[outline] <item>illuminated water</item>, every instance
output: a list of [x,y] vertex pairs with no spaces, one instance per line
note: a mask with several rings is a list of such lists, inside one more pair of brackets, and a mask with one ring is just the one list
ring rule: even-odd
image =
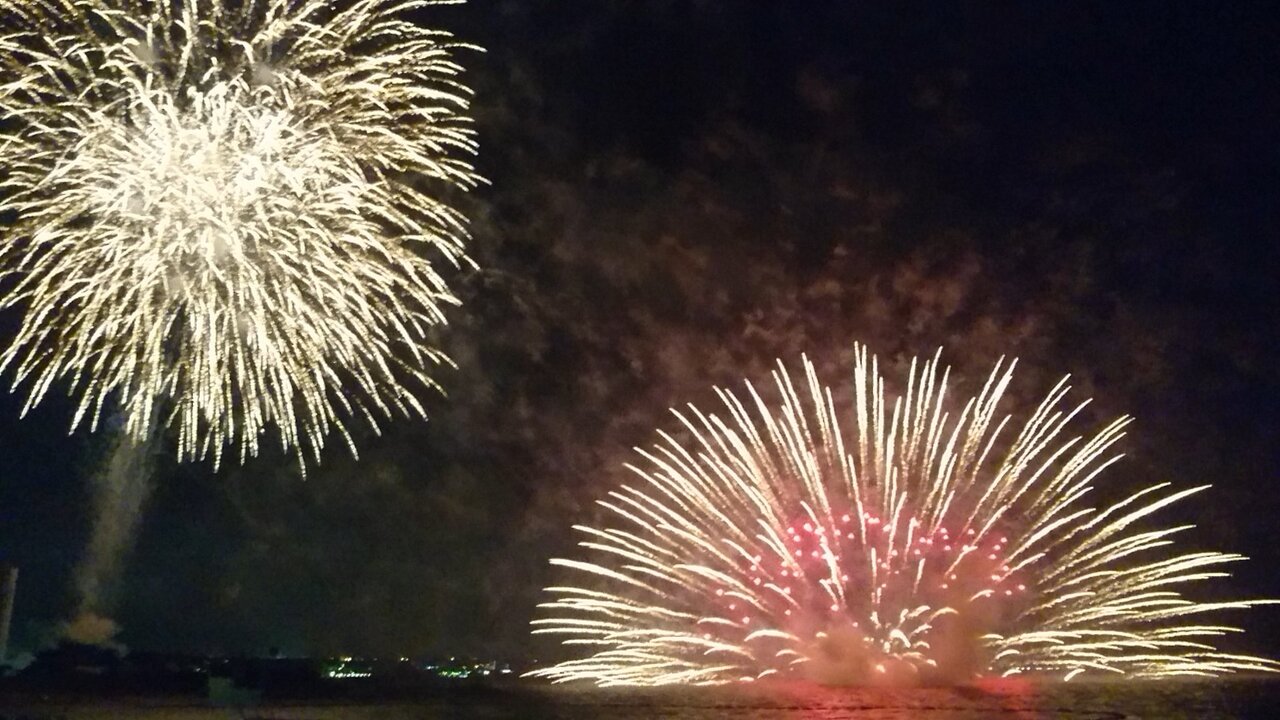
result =
[[218,718],[269,718],[276,720],[592,720],[599,718],[614,720],[872,720],[979,720],[986,718],[1081,720],[1135,718],[1170,720],[1211,718],[1261,720],[1280,716],[1280,683],[1271,681],[1187,682],[1046,685],[1008,684],[975,689],[917,689],[907,690],[833,689],[793,686],[751,690],[608,691],[558,688],[460,693],[412,704],[340,705],[270,705],[242,709],[156,703],[66,704],[48,700],[22,706],[0,700],[0,720],[96,720],[115,717],[124,720],[199,720]]

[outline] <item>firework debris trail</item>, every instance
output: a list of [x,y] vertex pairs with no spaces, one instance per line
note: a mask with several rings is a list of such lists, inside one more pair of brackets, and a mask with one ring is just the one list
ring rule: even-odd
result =
[[997,412],[1015,363],[999,362],[979,394],[958,406],[947,397],[948,370],[940,371],[939,356],[912,366],[903,396],[891,400],[875,358],[858,346],[854,374],[853,433],[844,433],[838,419],[845,414],[806,358],[799,386],[780,363],[774,377],[779,401],[770,404],[748,383],[746,399],[718,389],[725,415],[673,410],[681,425],[629,466],[638,478],[602,499],[605,525],[578,526],[584,558],[551,560],[575,581],[553,587],[532,632],[557,636],[582,656],[533,671],[533,676],[610,685],[711,684],[790,676],[846,685],[965,682],[976,676],[1038,675],[1051,677],[1200,676],[1280,669],[1273,660],[1219,651],[1212,640],[1238,629],[1201,617],[1271,601],[1198,602],[1182,596],[1181,587],[1224,576],[1223,566],[1244,558],[1219,552],[1170,553],[1171,538],[1189,527],[1151,526],[1151,515],[1206,488],[1176,489],[1165,483],[1118,494],[1122,501],[1103,507],[1095,483],[1120,456],[1112,451],[1130,420],[1122,416],[1088,436],[1071,429],[1085,403],[1066,405],[1067,378],[1054,387],[1035,411],[1018,422]]
[[357,452],[347,424],[354,418],[373,427],[397,414],[425,416],[418,394],[438,389],[431,372],[448,361],[429,336],[456,300],[441,269],[468,265],[466,220],[449,202],[481,181],[467,162],[476,149],[457,53],[468,46],[408,21],[404,13],[452,0],[299,0],[155,2],[148,0],[0,0],[0,213],[17,218],[0,236],[0,277],[10,285],[0,307],[22,309],[23,324],[0,361],[28,391],[28,411],[56,384],[67,384],[79,402],[72,425],[96,428],[106,406],[120,406],[127,434],[144,444],[155,420],[175,431],[180,460],[212,458],[215,467],[228,447],[244,461],[274,429],[283,450],[318,461],[327,435],[337,432]]

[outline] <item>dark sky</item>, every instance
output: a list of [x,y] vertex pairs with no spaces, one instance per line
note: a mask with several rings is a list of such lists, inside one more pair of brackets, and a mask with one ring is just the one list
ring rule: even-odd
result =
[[[1138,420],[1105,483],[1120,490],[1159,480],[1216,487],[1165,518],[1199,522],[1187,544],[1249,554],[1221,595],[1280,597],[1275,518],[1280,515],[1278,227],[1280,29],[1265,3],[905,3],[792,0],[495,0],[429,10],[423,18],[489,50],[467,55],[482,146],[479,168],[493,183],[462,202],[474,218],[472,254],[482,270],[455,278],[465,303],[439,338],[461,368],[441,376],[449,398],[427,398],[431,420],[394,422],[381,437],[362,437],[359,463],[336,443],[304,482],[290,458],[271,454],[240,467],[177,466],[166,457],[115,601],[124,644],[150,649],[528,656],[541,650],[526,635],[538,589],[553,579],[545,558],[571,549],[570,524],[591,518],[591,501],[622,479],[630,447],[650,443],[674,404],[713,405],[712,386],[765,380],[774,358],[814,357],[832,384],[847,377],[854,341],[866,342],[895,368],[942,345],[964,391],[1005,353],[1022,359],[1007,409],[1029,405],[1063,374],[1072,373],[1079,397],[1096,398],[1090,422],[1127,411]],[[71,608],[70,573],[88,532],[87,479],[108,445],[104,436],[65,435],[71,408],[55,398],[19,422],[19,397],[6,395],[0,407],[0,557],[22,566],[14,632],[23,648],[48,641]],[[1280,645],[1280,616],[1267,607],[1237,617],[1253,635],[1242,647],[1265,653]]]

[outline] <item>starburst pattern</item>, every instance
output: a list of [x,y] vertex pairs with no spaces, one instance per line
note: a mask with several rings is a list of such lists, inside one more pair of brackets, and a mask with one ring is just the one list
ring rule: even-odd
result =
[[590,654],[530,673],[559,681],[588,680],[604,685],[731,682],[792,675],[848,683],[965,681],[975,676],[1038,674],[1070,679],[1078,675],[1167,676],[1277,670],[1272,660],[1220,651],[1210,641],[1236,628],[1197,618],[1223,610],[1247,608],[1261,601],[1198,602],[1182,595],[1184,586],[1224,575],[1221,566],[1244,558],[1220,552],[1168,553],[1171,538],[1187,527],[1151,527],[1151,515],[1206,488],[1173,489],[1167,482],[1117,495],[1120,501],[1097,508],[1099,475],[1120,457],[1111,451],[1131,420],[1122,416],[1086,438],[1069,429],[1086,404],[1064,406],[1069,387],[1065,378],[1020,425],[997,412],[1015,363],[998,363],[982,391],[953,414],[938,356],[912,366],[904,396],[890,401],[875,359],[858,347],[854,379],[852,434],[844,434],[836,401],[806,359],[801,393],[781,364],[774,376],[780,401],[769,404],[748,384],[748,402],[720,389],[725,415],[677,411],[683,437],[667,433],[630,468],[639,480],[607,494],[601,527],[578,526],[586,558],[552,560],[580,583],[554,587],[533,632],[563,636],[565,644]]
[[355,416],[373,425],[397,413],[424,415],[416,393],[437,388],[430,371],[448,359],[429,341],[432,327],[444,322],[443,307],[458,303],[427,253],[455,266],[467,263],[465,218],[449,203],[449,193],[468,190],[479,181],[466,160],[475,150],[455,40],[410,22],[405,15],[441,0],[188,0],[0,0],[0,219],[0,269],[8,284],[0,306],[23,308],[22,326],[1,360],[29,390],[28,410],[60,382],[79,400],[73,424],[97,425],[108,402],[118,404],[127,433],[141,440],[154,431],[153,422],[176,429],[179,457],[219,459],[227,446],[255,456],[264,431],[278,427],[282,448],[318,458],[326,437],[336,429],[356,452],[347,424]]

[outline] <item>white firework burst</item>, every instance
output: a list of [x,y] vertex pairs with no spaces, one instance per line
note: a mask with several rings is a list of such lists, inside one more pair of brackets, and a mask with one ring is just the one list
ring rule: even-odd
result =
[[430,372],[448,359],[429,342],[432,327],[444,322],[443,307],[458,303],[428,254],[455,266],[465,263],[466,222],[447,194],[472,188],[479,180],[466,160],[476,151],[455,51],[462,47],[447,34],[417,26],[405,15],[442,0],[0,0],[0,219],[0,269],[7,285],[0,306],[23,309],[22,326],[0,361],[29,389],[28,410],[61,382],[78,401],[73,427],[87,421],[95,429],[108,402],[118,403],[127,433],[141,440],[153,432],[152,423],[175,428],[180,459],[219,458],[228,445],[255,456],[264,431],[275,426],[284,449],[318,458],[327,435],[336,429],[356,452],[347,424],[354,415],[373,425],[397,413],[424,415],[415,394],[437,387]]
[[1278,669],[1272,660],[1220,651],[1211,639],[1237,629],[1199,617],[1266,601],[1198,602],[1182,595],[1183,586],[1225,576],[1221,566],[1244,558],[1220,552],[1168,553],[1171,538],[1186,527],[1151,527],[1150,515],[1205,488],[1172,489],[1167,482],[1140,489],[1107,506],[1093,507],[1099,475],[1120,457],[1111,452],[1130,420],[1123,416],[1086,438],[1068,429],[1084,405],[1065,407],[1066,378],[1019,425],[996,413],[1014,366],[999,362],[981,392],[953,415],[938,357],[911,367],[905,395],[890,401],[874,358],[858,347],[854,379],[853,433],[843,432],[836,403],[807,360],[800,394],[781,364],[774,376],[781,402],[773,406],[747,385],[748,402],[718,389],[726,415],[676,411],[687,441],[667,433],[630,468],[640,480],[608,493],[602,527],[579,526],[585,558],[551,560],[579,582],[555,587],[533,632],[557,635],[586,655],[530,673],[558,681],[585,680],[603,685],[706,684],[789,676],[843,683],[967,681],[975,676],[1031,674],[1059,677],[1205,675]]

